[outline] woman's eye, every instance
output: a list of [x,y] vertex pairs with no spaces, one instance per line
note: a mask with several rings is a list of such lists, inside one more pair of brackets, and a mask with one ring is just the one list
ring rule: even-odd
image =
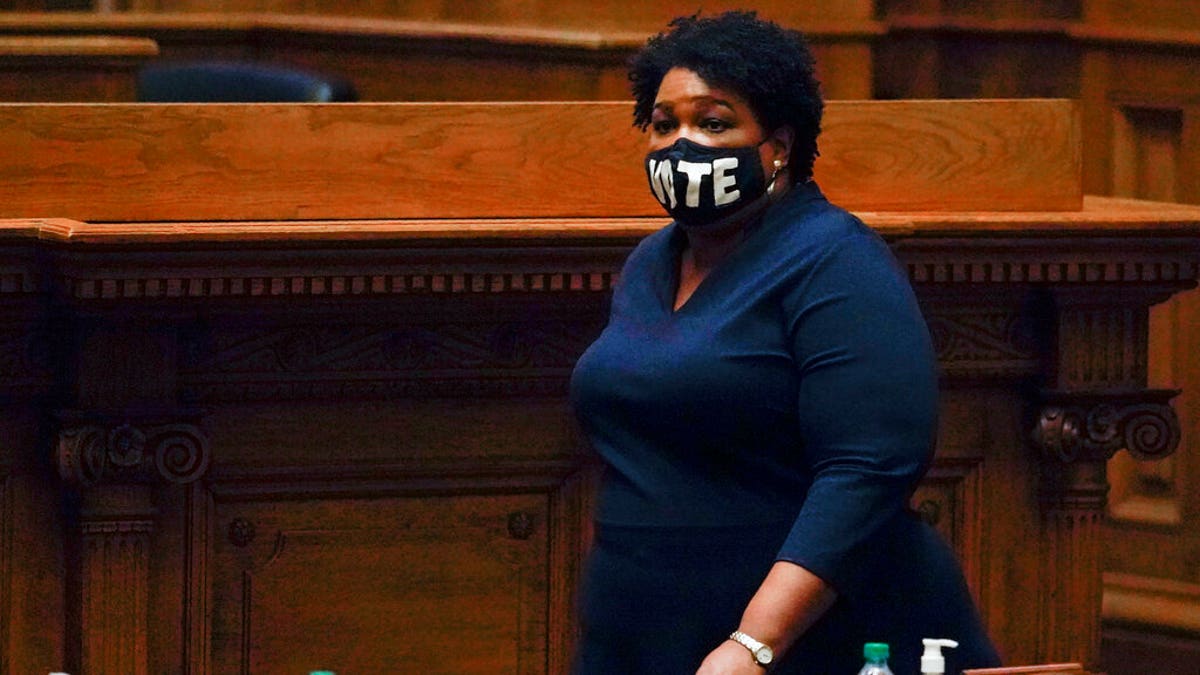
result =
[[673,120],[658,120],[653,122],[652,123],[652,129],[657,133],[662,134],[669,133],[674,128],[675,124]]
[[716,118],[708,118],[703,121],[701,125],[706,131],[715,132],[720,132],[728,129],[731,126],[726,121]]

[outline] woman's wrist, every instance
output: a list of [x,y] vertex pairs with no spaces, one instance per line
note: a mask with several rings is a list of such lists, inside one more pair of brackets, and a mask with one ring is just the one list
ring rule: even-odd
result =
[[739,631],[770,647],[777,661],[790,647],[834,602],[836,594],[824,581],[804,568],[793,563],[781,561],[775,564],[744,612],[738,627]]

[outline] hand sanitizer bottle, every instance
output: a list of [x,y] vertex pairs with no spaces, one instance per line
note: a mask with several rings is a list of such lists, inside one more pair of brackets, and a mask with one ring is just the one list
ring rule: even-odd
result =
[[953,648],[958,646],[957,641],[946,639],[935,639],[923,638],[924,652],[921,658],[921,675],[941,675],[945,673],[945,660],[941,651],[942,647]]
[[894,675],[888,665],[889,649],[889,645],[885,643],[865,643],[863,649],[863,655],[866,662],[857,675]]

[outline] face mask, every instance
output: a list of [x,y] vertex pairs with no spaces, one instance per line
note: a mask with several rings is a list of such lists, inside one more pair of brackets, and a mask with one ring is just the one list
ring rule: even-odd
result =
[[704,146],[680,137],[672,146],[649,153],[646,158],[646,166],[651,190],[658,201],[677,222],[684,227],[700,229],[716,229],[736,219],[748,205],[765,205],[768,194],[767,182],[764,176],[758,150],[761,144],[734,148],[719,148]]

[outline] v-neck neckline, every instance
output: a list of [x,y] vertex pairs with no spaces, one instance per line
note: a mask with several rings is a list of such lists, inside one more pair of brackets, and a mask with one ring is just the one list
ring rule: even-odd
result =
[[673,320],[681,317],[711,292],[709,288],[719,283],[720,276],[729,275],[728,271],[747,255],[746,251],[759,245],[766,237],[764,231],[772,228],[780,218],[782,212],[824,196],[815,182],[810,180],[804,183],[793,185],[780,201],[770,205],[758,216],[759,220],[744,237],[742,241],[708,272],[698,283],[686,300],[676,308],[675,303],[681,278],[682,256],[688,244],[686,231],[678,222],[672,222],[661,254],[663,258],[660,265],[660,304],[669,319]]
[[709,287],[719,282],[713,277],[721,277],[732,266],[754,240],[765,224],[766,211],[759,217],[765,219],[755,225],[731,251],[708,271],[698,283],[684,302],[675,308],[675,304],[682,278],[683,256],[688,248],[687,234],[679,224],[674,222],[665,247],[665,259],[664,264],[665,280],[661,300],[664,309],[669,317],[676,318],[687,312],[698,300],[702,301]]

